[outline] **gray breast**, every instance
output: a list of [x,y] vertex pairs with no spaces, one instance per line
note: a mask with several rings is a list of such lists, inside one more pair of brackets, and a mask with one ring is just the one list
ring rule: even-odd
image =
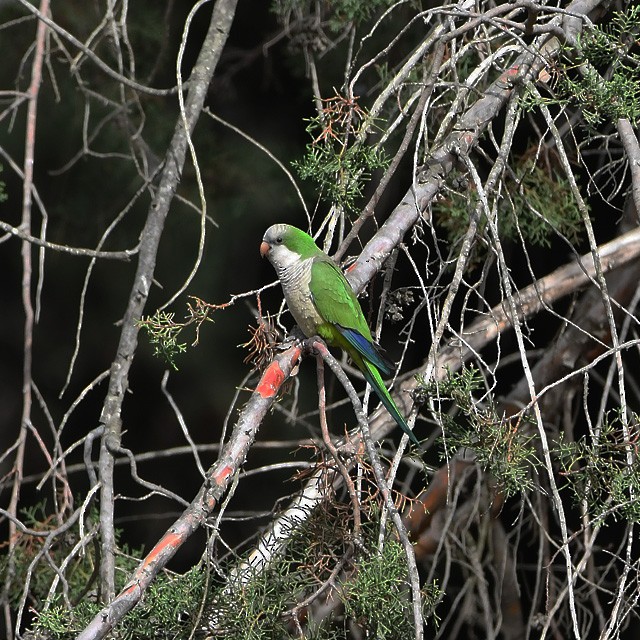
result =
[[287,304],[296,322],[307,337],[315,335],[317,331],[317,327],[322,321],[314,305],[309,287],[311,276],[312,259],[297,262],[281,270],[279,276]]

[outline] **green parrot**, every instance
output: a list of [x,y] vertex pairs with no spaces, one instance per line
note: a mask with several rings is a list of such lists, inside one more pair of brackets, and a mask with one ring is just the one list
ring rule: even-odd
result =
[[302,331],[308,337],[318,335],[330,345],[342,347],[360,370],[393,418],[416,446],[420,444],[384,385],[380,374],[389,375],[394,367],[382,354],[378,345],[374,342],[356,295],[340,269],[331,258],[320,249],[309,235],[298,228],[285,224],[276,224],[267,229],[260,247],[261,257],[267,257],[277,272],[289,310]]

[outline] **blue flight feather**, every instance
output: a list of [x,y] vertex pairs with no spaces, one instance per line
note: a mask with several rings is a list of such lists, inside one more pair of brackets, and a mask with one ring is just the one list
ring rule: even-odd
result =
[[339,325],[336,325],[339,331],[352,346],[367,360],[376,366],[383,375],[390,375],[393,368],[391,364],[380,352],[379,348],[376,344],[371,342],[359,332],[357,330],[343,327]]

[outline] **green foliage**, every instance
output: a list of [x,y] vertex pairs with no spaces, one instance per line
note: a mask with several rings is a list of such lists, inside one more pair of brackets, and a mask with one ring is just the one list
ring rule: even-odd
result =
[[[640,522],[640,468],[638,464],[638,442],[640,438],[640,430],[639,417],[634,414],[628,424],[629,440],[625,439],[622,427],[622,417],[616,412],[605,417],[601,430],[596,437],[586,436],[577,442],[561,440],[557,447],[558,455],[563,472],[577,504],[585,502],[592,517],[604,520],[610,513],[614,520],[622,519],[631,522]],[[629,464],[628,454],[632,456],[633,464]]]
[[[521,236],[524,241],[536,246],[551,247],[551,239],[556,233],[560,233],[571,242],[576,242],[579,238],[582,228],[582,216],[568,180],[556,170],[546,170],[527,161],[521,163],[520,175],[506,174],[502,182],[506,196],[499,199],[497,206],[498,233],[503,240],[517,241]],[[450,241],[454,242],[465,233],[469,222],[469,213],[478,198],[470,197],[468,192],[450,192],[449,196],[434,205],[434,214],[438,222],[446,231]],[[479,224],[480,231],[486,228],[487,220],[483,214]]]
[[174,322],[175,314],[159,310],[151,316],[142,317],[137,323],[138,327],[146,331],[150,342],[154,347],[154,356],[163,358],[174,370],[178,370],[175,360],[177,355],[185,352],[188,344],[179,342],[178,338],[185,328],[191,325],[195,325],[196,331],[196,336],[192,346],[198,344],[200,327],[206,321],[214,321],[209,316],[210,309],[222,308],[229,305],[211,305],[191,295],[192,302],[188,303],[188,313],[184,322]]
[[[22,597],[24,588],[28,585],[28,602],[35,615],[33,631],[53,640],[69,640],[77,635],[100,610],[101,606],[93,595],[97,588],[98,544],[87,544],[81,554],[75,547],[78,540],[78,531],[71,530],[55,538],[46,550],[46,557],[42,554],[46,540],[46,534],[58,525],[57,519],[49,513],[45,503],[41,502],[22,511],[23,521],[30,529],[43,532],[42,538],[19,532],[14,548],[12,588],[8,594],[11,605],[17,605]],[[205,574],[201,569],[195,568],[182,576],[166,572],[160,575],[148,589],[142,601],[124,620],[118,630],[118,638],[170,638],[183,637],[192,627],[204,596]],[[118,549],[116,556],[116,590],[122,589],[142,556],[142,549],[133,550],[119,543],[121,532],[116,530]],[[99,513],[93,508],[86,519],[85,531],[98,530]],[[64,568],[65,599],[62,595],[63,581],[59,582],[53,597],[49,595],[54,580],[59,576],[56,568]],[[0,574],[5,576],[9,566],[8,553],[0,556]],[[75,557],[68,561],[73,552]]]
[[504,181],[511,200],[501,199],[498,206],[499,230],[506,239],[515,240],[521,234],[524,239],[534,245],[550,248],[550,239],[557,231],[573,243],[578,240],[582,229],[582,216],[568,180],[555,170],[547,171],[538,166],[533,166],[530,161],[523,164],[522,176],[517,179],[510,177]]
[[[615,12],[610,22],[604,25],[585,26],[576,46],[564,46],[560,62],[554,68],[557,96],[544,101],[549,104],[572,104],[580,108],[587,125],[594,127],[603,123],[614,123],[620,118],[627,118],[636,126],[640,117],[640,56],[633,50],[640,30],[640,5],[635,5],[625,12]],[[530,107],[534,107],[538,99],[527,96],[524,102]]]
[[222,614],[220,629],[224,637],[229,639],[264,640],[277,637],[289,638],[287,619],[282,614],[295,605],[292,597],[304,586],[301,580],[302,576],[294,572],[290,573],[281,570],[284,565],[278,562],[275,566],[256,576],[244,587],[230,591],[222,590],[214,600],[213,607]]
[[[411,596],[404,549],[391,530],[387,529],[384,544],[380,550],[378,541],[379,521],[374,508],[374,518],[364,524],[362,535],[363,543],[348,579],[343,580],[339,595],[345,609],[345,613],[366,630],[366,637],[385,638],[405,638],[414,636],[414,622]],[[422,589],[423,611],[424,620],[437,620],[434,609],[442,594],[435,581]]]
[[[336,520],[334,510],[318,508],[305,524],[294,531],[286,552],[264,569],[256,573],[243,585],[225,584],[219,587],[212,597],[209,617],[215,621],[216,631],[228,640],[267,640],[273,638],[291,638],[291,618],[298,615],[293,611],[297,603],[315,592],[321,584],[330,577],[333,563],[344,554],[348,533],[346,528],[347,518]],[[329,637],[317,630],[319,639]]]
[[[150,585],[142,600],[124,619],[117,629],[117,637],[123,640],[146,639],[170,639],[188,636],[195,623],[205,592],[205,574],[201,568],[194,568],[182,575],[164,572]],[[77,635],[101,609],[100,604],[93,602],[82,602],[71,610],[58,603],[51,607],[37,614],[34,630],[54,640],[69,640]]]
[[310,119],[307,131],[314,140],[307,145],[304,160],[292,163],[302,179],[309,179],[315,182],[323,198],[331,204],[335,204],[350,212],[356,210],[356,202],[362,195],[364,186],[370,179],[373,171],[387,166],[388,160],[384,150],[366,144],[364,134],[373,124],[366,112],[358,106],[356,102],[339,96],[325,100],[326,106],[321,116]]
[[480,373],[476,368],[463,366],[460,373],[456,374],[450,371],[444,380],[438,382],[428,381],[420,374],[416,374],[416,380],[418,384],[414,392],[414,398],[417,403],[424,404],[431,397],[438,397],[439,400],[452,399],[460,408],[469,406],[472,401],[472,393],[482,388],[482,377]]
[[[71,552],[78,539],[76,533],[71,531],[64,535],[55,537],[50,544],[46,539],[47,533],[59,525],[57,519],[48,512],[45,500],[21,510],[23,521],[28,528],[42,533],[41,537],[18,531],[13,550],[13,578],[8,596],[11,603],[16,606],[23,595],[23,591],[28,584],[28,597],[34,608],[42,606],[46,600],[51,586],[57,575],[54,567],[60,567]],[[96,557],[94,545],[88,545],[82,554],[77,553],[67,567],[65,574],[68,597],[72,603],[78,601],[92,585],[95,575]],[[0,575],[6,575],[10,566],[8,553],[0,556]],[[95,511],[88,516],[87,529],[97,521],[98,516]]]
[[[267,568],[257,572],[243,586],[223,585],[218,588],[209,607],[217,634],[231,640],[265,640],[273,638],[297,638],[291,619],[305,619],[306,607],[295,609],[300,602],[312,598],[339,597],[344,606],[344,614],[338,613],[311,628],[309,637],[325,640],[344,636],[345,616],[367,630],[368,637],[397,638],[413,636],[412,608],[406,572],[406,559],[401,545],[389,534],[382,551],[378,550],[379,520],[375,517],[363,525],[357,557],[349,541],[352,536],[348,529],[349,519],[342,505],[331,508],[319,507],[303,526],[295,531],[286,551]],[[424,590],[425,616],[433,616],[432,610],[441,594],[434,583]],[[321,586],[338,586],[335,592],[330,588],[320,592]],[[335,576],[334,571],[341,562],[344,569]]]
[[122,638],[178,638],[187,636],[196,623],[205,593],[206,576],[204,570],[197,566],[184,574],[163,573],[151,584],[142,601],[123,621],[120,632]]
[[532,471],[539,463],[533,441],[535,436],[527,434],[521,418],[517,421],[499,416],[496,408],[491,400],[485,401],[483,405],[476,403],[472,394],[483,386],[480,373],[474,367],[464,367],[459,374],[450,373],[445,380],[437,383],[428,382],[417,376],[418,386],[416,397],[417,401],[423,401],[428,397],[437,397],[438,401],[451,401],[466,418],[466,424],[461,424],[459,417],[453,418],[444,411],[440,411],[438,415],[442,423],[448,448],[452,450],[467,448],[474,451],[478,464],[495,478],[500,488],[507,497],[533,489]]
[[57,602],[47,609],[40,611],[36,611],[36,619],[32,630],[35,636],[49,638],[53,640],[70,640],[79,634],[99,611],[101,607],[97,602],[85,601],[80,602],[71,610],[59,603],[59,597]]
[[156,311],[152,316],[142,317],[138,323],[138,326],[146,331],[149,338],[149,342],[154,348],[154,356],[163,358],[174,370],[178,370],[175,359],[178,354],[186,352],[187,344],[178,342],[178,338],[185,326],[185,323],[176,323],[174,320],[175,314],[163,311]]
[[[410,590],[407,579],[405,553],[401,544],[396,540],[388,538],[381,551],[376,550],[360,558],[352,579],[344,584],[341,595],[346,613],[364,626],[367,632],[366,637],[383,639],[404,638],[413,637],[414,631]],[[435,582],[422,590],[425,619],[430,615],[441,594]]]

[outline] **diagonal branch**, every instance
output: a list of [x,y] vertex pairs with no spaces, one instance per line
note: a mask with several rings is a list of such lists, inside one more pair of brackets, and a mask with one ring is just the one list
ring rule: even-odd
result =
[[238,418],[230,437],[216,462],[208,471],[204,482],[195,498],[154,547],[134,572],[127,584],[118,596],[100,611],[78,637],[78,640],[96,640],[104,637],[140,600],[146,589],[189,537],[202,525],[217,506],[244,462],[262,421],[278,396],[282,384],[291,374],[301,355],[301,346],[295,344],[276,357],[265,371],[250,399]]
[[[431,151],[430,159],[418,174],[417,181],[407,192],[381,228],[366,245],[349,272],[348,279],[356,292],[361,292],[369,281],[373,278],[389,255],[400,242],[405,234],[427,213],[432,202],[443,186],[445,178],[453,171],[459,156],[466,155],[477,144],[489,125],[503,108],[516,89],[525,81],[536,79],[546,60],[534,50],[541,50],[551,54],[558,48],[558,41],[556,37],[541,36],[530,51],[526,51],[486,89],[483,96],[476,101],[458,121],[453,130],[437,148]],[[603,0],[575,0],[566,9],[567,14],[583,17],[599,5]],[[553,26],[562,24],[563,16],[558,15],[548,23]]]
[[113,514],[115,496],[113,486],[114,451],[119,450],[121,434],[121,409],[128,382],[128,376],[137,346],[138,329],[137,321],[141,318],[153,278],[158,250],[166,218],[180,179],[185,160],[189,137],[201,113],[208,88],[219,60],[233,20],[237,0],[219,0],[213,10],[207,34],[192,72],[184,112],[179,118],[166,155],[157,190],[149,209],[145,225],[141,235],[137,269],[124,318],[116,356],[112,364],[108,392],[103,407],[100,422],[106,426],[101,445],[99,464],[101,487],[100,517],[103,528],[101,578],[102,597],[106,601],[111,600],[115,591],[114,582],[114,561],[115,541]]

